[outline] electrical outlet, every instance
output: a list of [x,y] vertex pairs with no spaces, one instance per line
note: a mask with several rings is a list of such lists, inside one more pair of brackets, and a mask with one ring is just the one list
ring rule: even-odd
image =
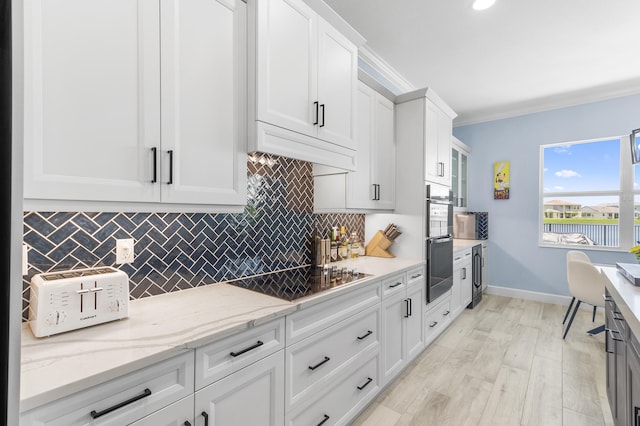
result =
[[135,255],[134,250],[134,239],[116,239],[116,259],[115,263],[118,264],[132,263],[134,259]]

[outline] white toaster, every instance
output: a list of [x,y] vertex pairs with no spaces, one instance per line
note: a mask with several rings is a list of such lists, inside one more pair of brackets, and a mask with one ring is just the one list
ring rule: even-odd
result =
[[129,308],[129,282],[128,275],[124,272],[111,267],[99,267],[74,270],[53,272],[34,275],[31,280],[30,287],[30,300],[29,317],[31,330],[36,337],[42,337],[102,323],[127,317]]

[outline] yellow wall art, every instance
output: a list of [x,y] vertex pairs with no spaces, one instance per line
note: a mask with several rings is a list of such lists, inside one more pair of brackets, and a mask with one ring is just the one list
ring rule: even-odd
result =
[[494,163],[494,199],[509,199],[510,177],[510,161],[503,161]]

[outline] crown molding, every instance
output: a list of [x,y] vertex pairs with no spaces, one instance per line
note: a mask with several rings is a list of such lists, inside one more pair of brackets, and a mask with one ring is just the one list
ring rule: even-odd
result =
[[379,56],[365,44],[359,47],[359,60],[365,63],[395,87],[389,87],[390,90],[396,94],[400,94],[413,91],[417,88],[383,59]]

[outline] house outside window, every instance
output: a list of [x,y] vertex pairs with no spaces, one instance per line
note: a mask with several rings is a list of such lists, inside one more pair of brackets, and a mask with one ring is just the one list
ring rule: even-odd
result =
[[640,166],[632,166],[631,161],[628,136],[603,139],[546,145],[540,147],[540,232],[539,243],[543,246],[562,246],[626,251],[632,246],[640,243]]

